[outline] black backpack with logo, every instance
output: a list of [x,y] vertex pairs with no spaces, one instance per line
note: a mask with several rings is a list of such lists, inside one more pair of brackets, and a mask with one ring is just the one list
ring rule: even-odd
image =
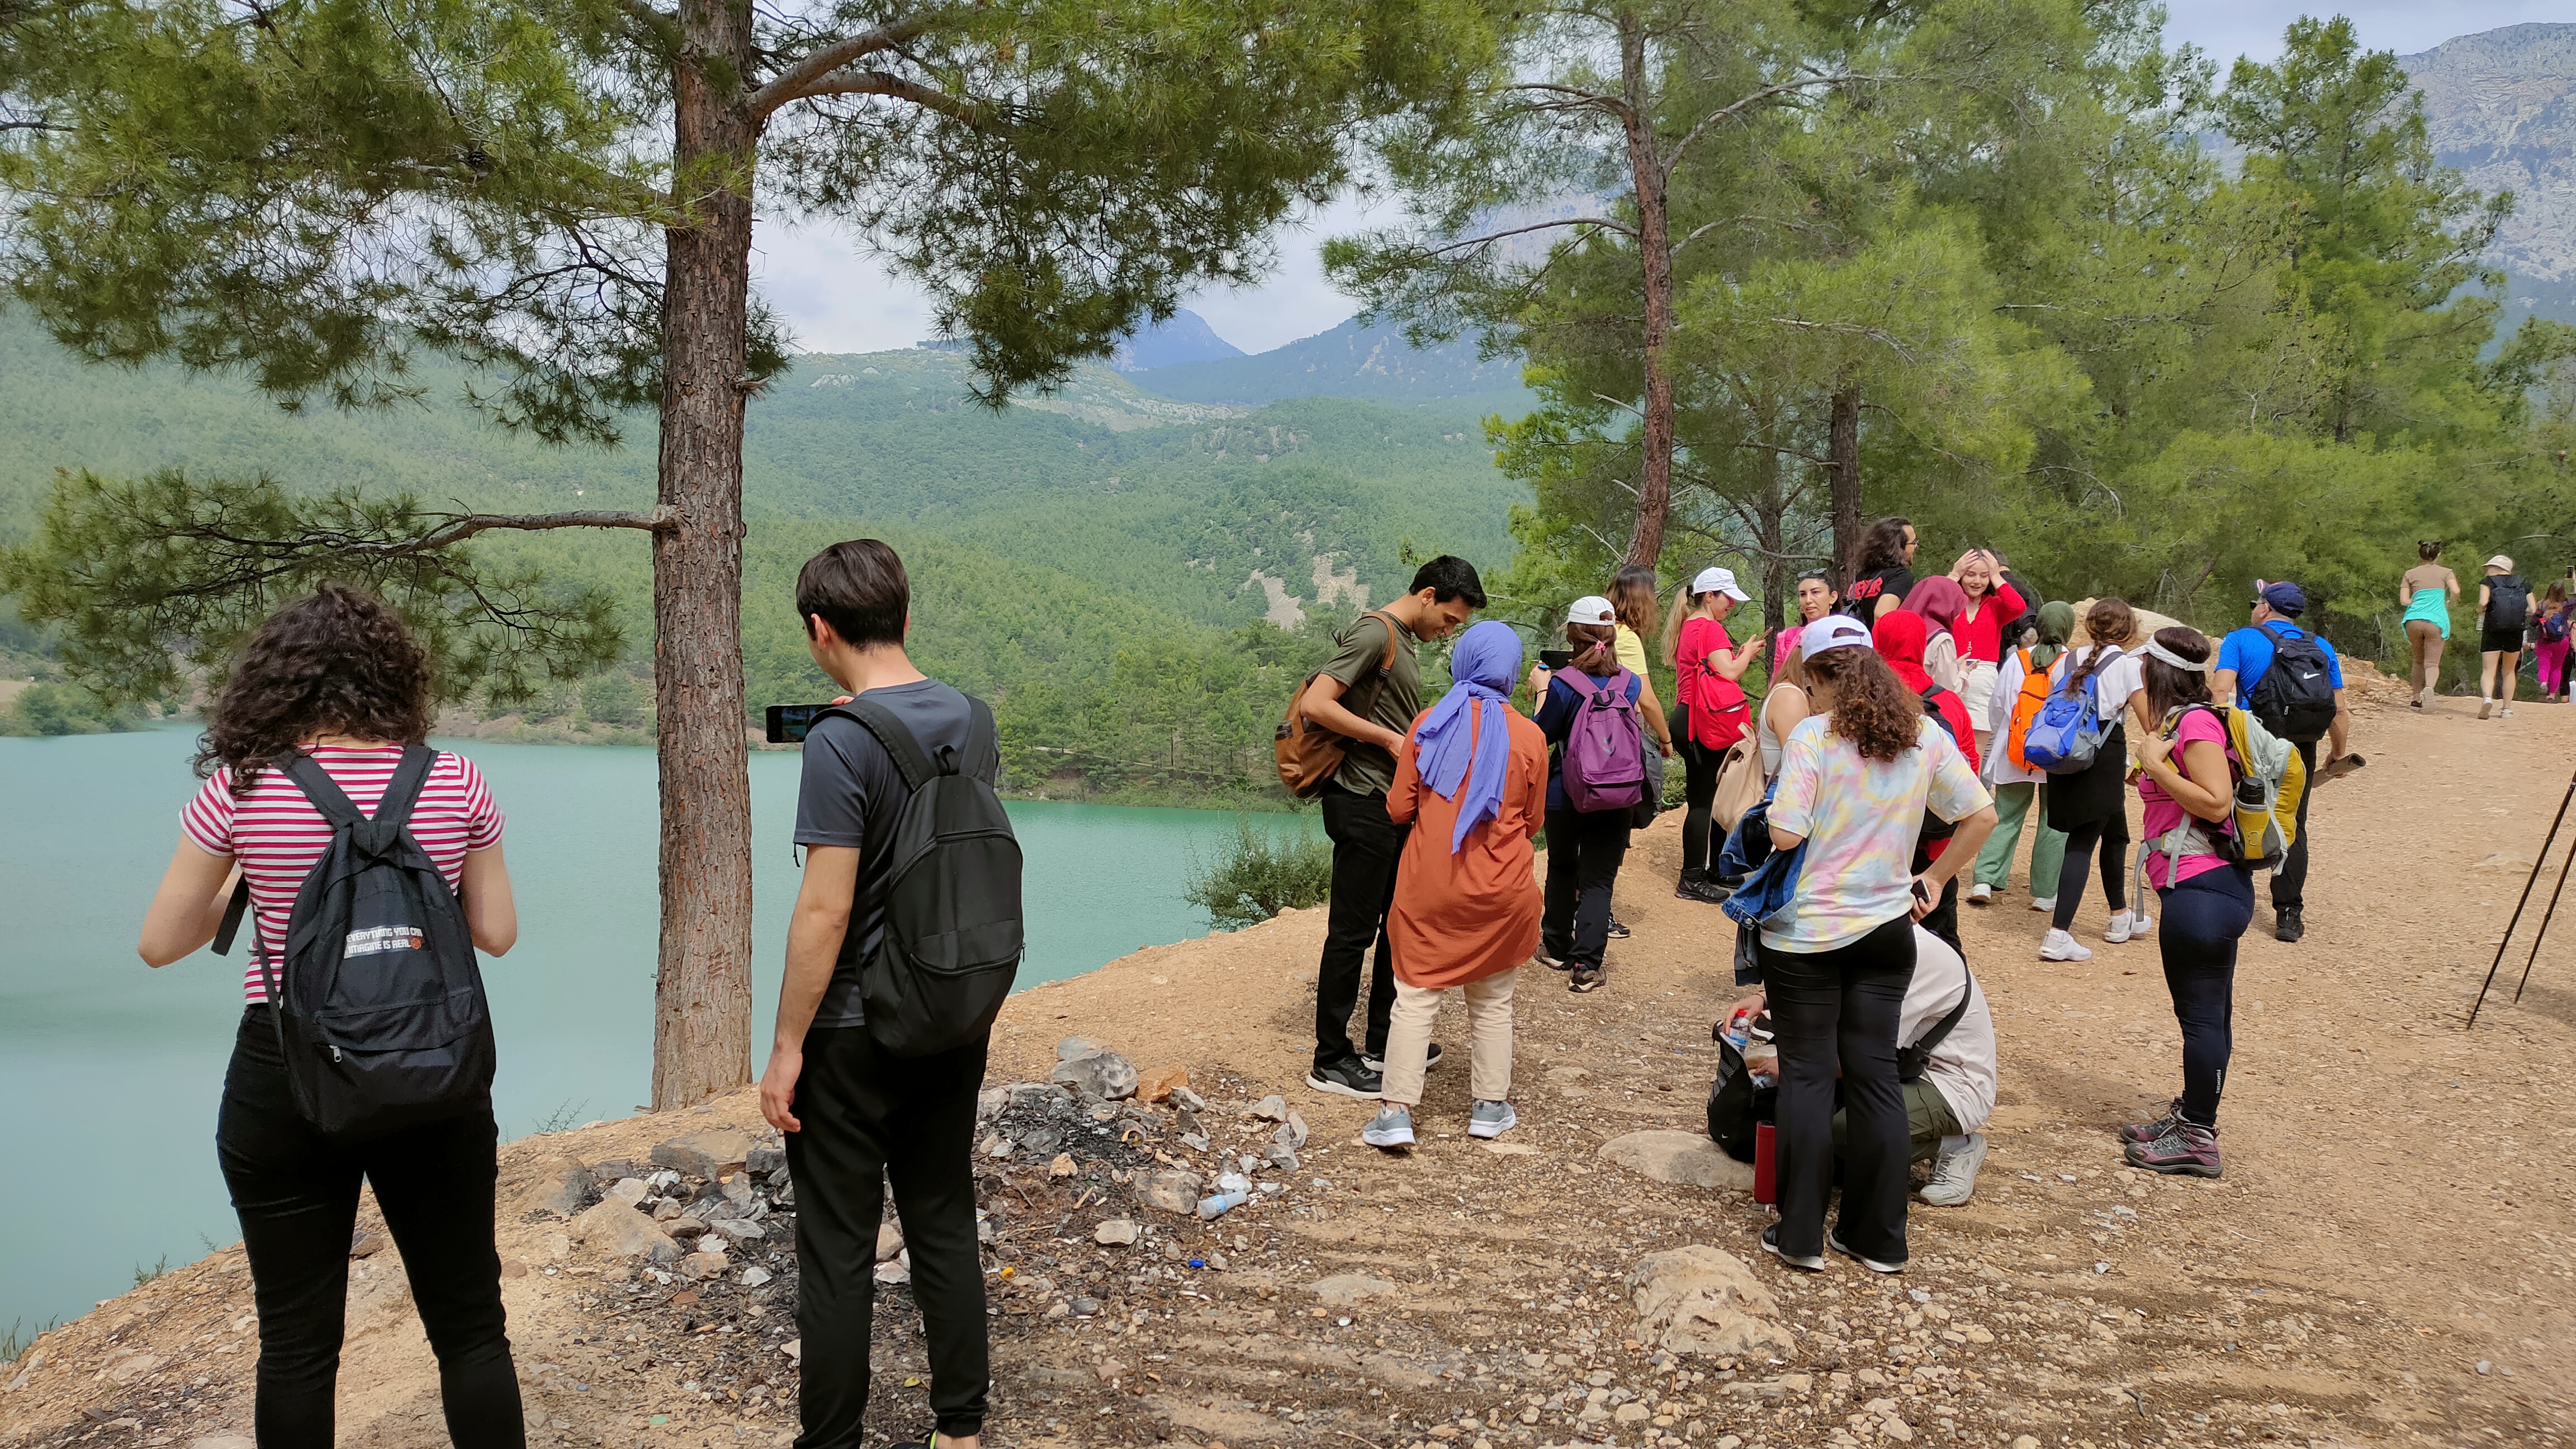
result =
[[2322,646],[2313,634],[2303,633],[2293,638],[2270,630],[2275,648],[2270,665],[2249,694],[2250,712],[2272,735],[2299,743],[2313,743],[2326,737],[2336,713],[2331,667]]
[[2481,627],[2499,630],[2524,628],[2529,618],[2530,585],[2516,574],[2488,576],[2484,581],[2488,590],[2488,607]]
[[[406,823],[439,752],[407,745],[372,819],[361,815],[340,786],[308,755],[293,752],[278,765],[329,823],[333,839],[298,891],[281,961],[253,936],[294,1104],[327,1140],[354,1143],[483,1108],[489,1100],[496,1055],[487,999],[461,903]],[[213,949],[228,952],[250,897],[246,880],[236,891]]]
[[897,1057],[921,1057],[984,1039],[1014,984],[1024,947],[1021,850],[989,775],[998,774],[998,734],[989,706],[970,696],[969,744],[979,768],[969,769],[954,748],[943,748],[935,763],[895,713],[863,697],[825,712],[849,717],[875,735],[909,787],[889,851],[884,930],[878,946],[859,967],[865,1025],[875,1041]]

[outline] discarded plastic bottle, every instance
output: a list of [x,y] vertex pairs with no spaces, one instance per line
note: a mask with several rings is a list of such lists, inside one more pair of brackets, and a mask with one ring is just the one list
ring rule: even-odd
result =
[[1201,1220],[1212,1220],[1249,1200],[1251,1193],[1238,1191],[1221,1193],[1201,1200],[1196,1209]]

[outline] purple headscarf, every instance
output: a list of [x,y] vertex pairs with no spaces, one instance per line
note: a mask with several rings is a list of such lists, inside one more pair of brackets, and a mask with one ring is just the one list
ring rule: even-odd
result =
[[[1459,807],[1450,850],[1456,853],[1475,826],[1499,815],[1508,764],[1509,738],[1505,716],[1510,691],[1515,687],[1523,654],[1520,636],[1507,624],[1490,619],[1467,628],[1453,648],[1450,663],[1453,685],[1422,721],[1415,734],[1418,773],[1427,787]],[[1471,708],[1473,699],[1487,702],[1481,712]]]

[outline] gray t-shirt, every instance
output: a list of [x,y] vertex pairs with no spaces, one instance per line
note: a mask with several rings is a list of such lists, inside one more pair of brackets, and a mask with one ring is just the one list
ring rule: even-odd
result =
[[[856,720],[831,715],[815,723],[805,743],[794,840],[800,846],[857,847],[861,852],[854,905],[833,976],[811,1025],[815,1027],[853,1027],[865,1023],[858,979],[859,966],[876,948],[884,931],[886,868],[899,817],[910,792],[898,767],[872,732]],[[925,754],[938,764],[943,749],[952,749],[975,761],[981,752],[969,749],[972,712],[967,697],[942,681],[924,680],[866,691],[860,698],[888,709],[909,728]]]

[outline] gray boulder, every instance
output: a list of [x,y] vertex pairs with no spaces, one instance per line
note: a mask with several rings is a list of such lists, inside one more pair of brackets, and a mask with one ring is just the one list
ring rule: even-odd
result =
[[1130,1097],[1137,1091],[1139,1072],[1128,1060],[1114,1052],[1103,1050],[1059,1063],[1051,1075],[1052,1081],[1073,1087],[1083,1097],[1114,1101]]
[[1626,1279],[1640,1322],[1640,1337],[1666,1352],[1739,1357],[1762,1353],[1790,1353],[1796,1345],[1791,1331],[1781,1322],[1778,1301],[1743,1260],[1730,1253],[1700,1244],[1648,1255]]
[[539,1164],[530,1185],[521,1196],[521,1211],[550,1211],[569,1217],[579,1210],[584,1199],[597,1189],[598,1183],[588,1167],[571,1155],[558,1155]]
[[743,1133],[731,1130],[716,1130],[675,1138],[656,1146],[651,1153],[654,1164],[689,1175],[712,1179],[745,1164],[753,1147],[751,1140]]
[[677,1243],[648,1217],[620,1199],[609,1198],[575,1216],[568,1231],[570,1237],[618,1257],[645,1256],[655,1263],[669,1264],[681,1257]]

